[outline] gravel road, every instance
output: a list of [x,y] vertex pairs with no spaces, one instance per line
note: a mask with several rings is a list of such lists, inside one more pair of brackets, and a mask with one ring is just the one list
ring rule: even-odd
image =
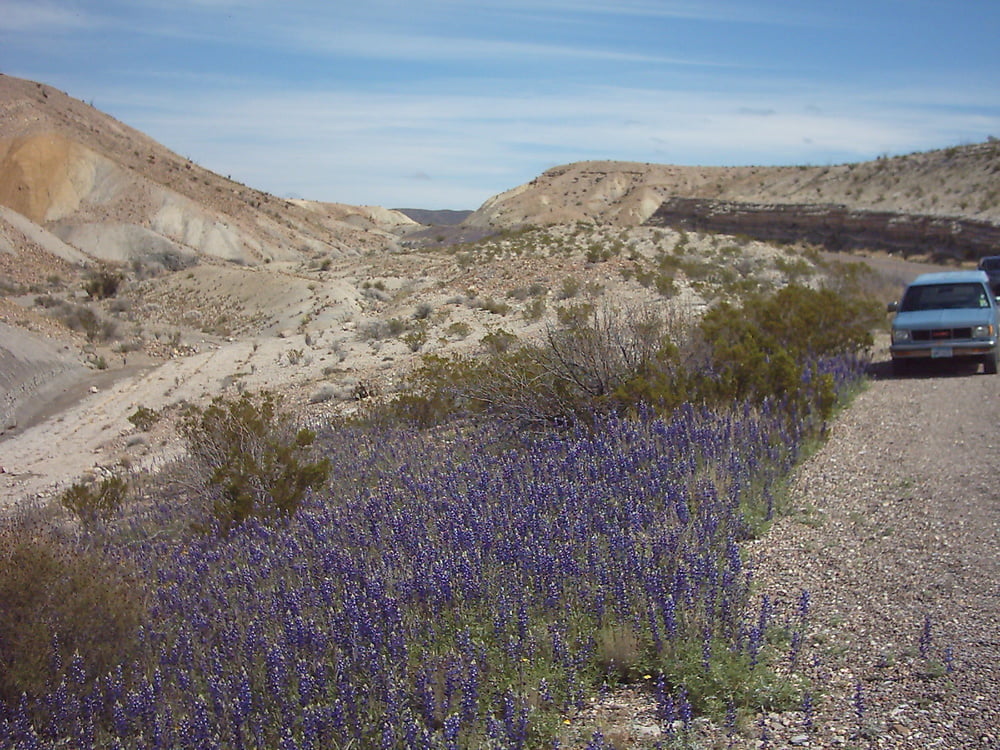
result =
[[810,665],[819,688],[811,733],[802,715],[762,718],[758,736],[767,735],[767,747],[1000,748],[1000,430],[1000,377],[932,370],[904,378],[890,378],[886,361],[879,364],[873,383],[833,425],[829,439],[797,472],[791,490],[792,513],[778,521],[754,549],[760,587],[782,606],[792,607],[804,589],[810,596],[810,635],[801,658]]

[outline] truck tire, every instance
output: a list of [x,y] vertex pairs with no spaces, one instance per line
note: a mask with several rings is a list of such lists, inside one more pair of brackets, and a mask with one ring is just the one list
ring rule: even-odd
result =
[[983,368],[984,374],[996,375],[998,371],[998,352],[992,354],[985,355],[983,359]]

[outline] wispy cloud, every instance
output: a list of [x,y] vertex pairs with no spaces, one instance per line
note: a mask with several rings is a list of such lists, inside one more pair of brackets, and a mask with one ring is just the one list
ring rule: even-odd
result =
[[707,56],[702,58],[680,57],[636,50],[630,51],[607,48],[465,36],[418,35],[384,31],[332,32],[319,29],[303,29],[295,33],[296,41],[311,50],[366,59],[441,61],[460,61],[464,60],[517,62],[523,64],[551,59],[582,60],[611,63],[622,62],[669,65],[725,67],[724,63]]
[[60,4],[34,0],[27,2],[20,0],[5,0],[0,11],[0,31],[25,32],[62,32],[76,29],[96,27],[97,23],[88,13],[76,8],[68,8]]
[[[768,23],[791,26],[824,22],[829,15],[795,0],[759,0],[749,3],[737,0],[604,0],[477,0],[474,11],[499,10],[508,13],[524,13],[538,15],[578,16],[583,14],[602,16],[709,21]],[[467,0],[430,0],[416,5],[458,12],[470,8]],[[388,4],[399,7],[401,3],[390,0]]]
[[414,204],[413,195],[437,199],[437,206],[475,207],[490,196],[529,179],[554,164],[587,159],[614,159],[707,165],[825,163],[870,158],[881,153],[915,150],[953,141],[975,123],[974,115],[944,110],[931,117],[904,98],[889,108],[877,101],[877,90],[862,107],[852,91],[826,91],[821,99],[805,85],[800,90],[781,93],[761,91],[721,97],[711,92],[613,87],[582,87],[544,98],[514,94],[394,94],[344,90],[263,92],[253,98],[237,93],[188,98],[181,113],[171,100],[146,100],[139,125],[172,148],[220,172],[279,194],[356,203]]

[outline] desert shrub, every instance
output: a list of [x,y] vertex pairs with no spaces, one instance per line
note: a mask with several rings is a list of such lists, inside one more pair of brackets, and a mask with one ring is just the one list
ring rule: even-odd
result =
[[144,406],[140,406],[128,417],[128,421],[140,430],[147,431],[151,429],[160,419],[160,413],[154,410]]
[[[402,423],[423,429],[436,426],[483,409],[483,405],[473,400],[476,384],[489,377],[489,368],[499,354],[495,353],[485,358],[459,355],[445,356],[437,354],[423,354],[417,368],[408,376],[405,389],[399,394],[383,403],[369,404],[355,420],[363,424],[384,426]],[[504,332],[493,332],[490,336],[503,336]]]
[[495,315],[505,316],[511,309],[507,303],[489,298],[478,301],[478,308]]
[[6,276],[0,276],[0,296],[11,296],[23,294],[25,289],[23,285],[16,281]]
[[121,507],[128,493],[128,482],[124,477],[113,475],[102,479],[99,484],[74,483],[59,495],[59,501],[62,506],[73,514],[84,524],[88,525],[101,518],[108,518]]
[[446,331],[447,335],[451,336],[458,339],[465,339],[471,332],[471,327],[469,324],[462,321],[456,321],[449,325]]
[[422,324],[416,326],[402,335],[400,340],[413,352],[417,352],[425,345],[428,339],[428,335],[427,328],[424,321],[418,321]]
[[593,264],[606,261],[613,255],[612,250],[597,244],[592,244],[587,250],[585,255],[587,263]]
[[125,277],[120,273],[104,269],[93,273],[90,277],[84,284],[84,289],[90,298],[95,299],[107,299],[115,296],[118,292],[120,285]]
[[486,411],[514,423],[540,425],[577,419],[589,419],[594,413],[615,408],[619,388],[672,357],[682,328],[651,307],[623,309],[585,307],[565,325],[548,327],[541,342],[519,342],[507,332],[493,332],[482,340],[489,356],[477,360],[469,357],[428,357],[414,374],[408,396],[396,400],[397,407],[406,401],[407,410],[414,411],[419,401],[424,412],[421,423],[427,423],[426,412],[433,412],[435,420],[443,420],[446,414]]
[[811,277],[815,272],[815,267],[802,257],[793,258],[777,257],[774,262],[775,268],[791,281],[796,282]]
[[392,337],[396,337],[404,333],[408,328],[406,321],[398,318],[393,318],[386,322],[388,335]]
[[872,330],[882,318],[878,305],[861,298],[847,297],[828,289],[817,290],[792,284],[771,295],[755,295],[746,299],[740,309],[724,302],[706,313],[701,324],[702,332],[713,347],[724,350],[738,345],[741,340],[753,337],[768,354],[780,348],[799,361],[815,357],[868,350],[873,344]]
[[375,319],[362,323],[358,328],[358,335],[363,340],[373,340],[377,341],[387,338],[391,335],[389,325],[385,320]]
[[314,404],[329,401],[335,398],[337,394],[337,389],[330,385],[323,385],[312,394],[309,399],[309,403]]
[[656,275],[654,283],[659,294],[665,297],[672,297],[676,292],[675,279],[668,274],[661,273]]
[[367,410],[355,420],[360,423],[385,427],[398,424],[405,424],[421,429],[433,428],[453,420],[460,411],[456,395],[445,389],[423,393],[402,393],[387,403]]
[[514,346],[517,341],[517,335],[503,329],[497,329],[488,332],[481,338],[480,342],[486,352],[495,355],[504,353],[508,351]]
[[56,308],[65,303],[58,297],[46,294],[37,296],[34,301],[36,306],[48,309]]
[[91,342],[103,342],[115,339],[118,335],[118,326],[115,321],[104,319],[88,306],[75,304],[68,302],[64,302],[53,309],[53,315],[63,322],[70,330],[83,332]]
[[556,308],[556,316],[560,325],[570,327],[586,324],[586,322],[595,311],[595,306],[589,302],[582,302],[563,305]]
[[295,427],[290,416],[281,411],[279,397],[266,393],[258,397],[245,394],[234,402],[218,397],[206,408],[191,407],[180,425],[190,453],[186,479],[198,494],[210,500],[212,516],[223,534],[251,517],[269,519],[290,516],[295,512],[308,490],[322,488],[329,476],[332,467],[328,459],[310,461],[309,450],[315,437],[312,431]]
[[543,283],[535,282],[527,286],[520,286],[507,291],[507,296],[520,301],[524,301],[530,298],[544,297],[547,292],[547,288]]
[[566,277],[562,281],[558,295],[558,299],[562,300],[569,299],[576,296],[579,292],[581,287],[581,282],[576,277]]
[[12,707],[22,696],[33,697],[50,690],[69,674],[75,684],[81,686],[129,657],[137,646],[138,628],[144,617],[145,599],[134,571],[93,544],[82,544],[60,532],[45,510],[35,508],[4,519],[0,531],[0,699]]
[[132,308],[132,304],[130,300],[126,298],[118,298],[111,301],[108,306],[110,313],[119,314],[130,312]]
[[544,297],[534,297],[525,307],[523,313],[524,318],[529,321],[535,321],[540,319],[544,314],[546,307],[546,302]]
[[537,349],[529,350],[529,356],[539,362],[542,368],[563,384],[560,388],[576,394],[591,403],[609,397],[621,383],[667,356],[672,346],[671,339],[680,331],[671,331],[666,318],[653,307],[618,308],[606,306],[592,310],[587,318],[580,318],[563,327],[550,326],[546,331],[544,341]]
[[717,376],[708,392],[717,399],[778,398],[798,407],[818,406],[821,418],[826,418],[833,407],[832,379],[822,374],[807,384],[804,379],[818,361],[844,355],[864,355],[873,344],[872,329],[880,318],[880,311],[875,304],[861,297],[842,295],[828,289],[817,290],[792,284],[771,295],[751,295],[739,309],[725,302],[710,310],[701,320],[700,331],[711,353],[710,359]]
[[687,402],[715,405],[747,400],[778,402],[793,421],[811,414],[820,420],[828,419],[839,397],[840,384],[856,375],[838,369],[842,357],[863,359],[872,342],[871,329],[879,317],[873,305],[858,297],[802,287],[788,287],[772,295],[752,294],[740,308],[724,302],[708,312],[697,325],[669,317],[656,308],[620,309],[580,304],[559,309],[558,323],[549,326],[540,342],[519,342],[511,338],[485,337],[486,356],[481,361],[468,358],[434,358],[413,374],[407,398],[407,412],[414,412],[420,403],[422,425],[443,420],[447,415],[486,411],[517,423],[538,425],[585,419],[599,412],[652,409],[664,414]]

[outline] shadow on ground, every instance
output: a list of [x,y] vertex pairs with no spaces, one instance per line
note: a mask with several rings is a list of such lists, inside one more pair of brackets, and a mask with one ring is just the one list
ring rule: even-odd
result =
[[902,371],[898,371],[890,360],[877,361],[870,364],[866,373],[875,380],[951,378],[977,376],[983,374],[982,365],[978,360],[963,358],[946,360],[910,361]]

